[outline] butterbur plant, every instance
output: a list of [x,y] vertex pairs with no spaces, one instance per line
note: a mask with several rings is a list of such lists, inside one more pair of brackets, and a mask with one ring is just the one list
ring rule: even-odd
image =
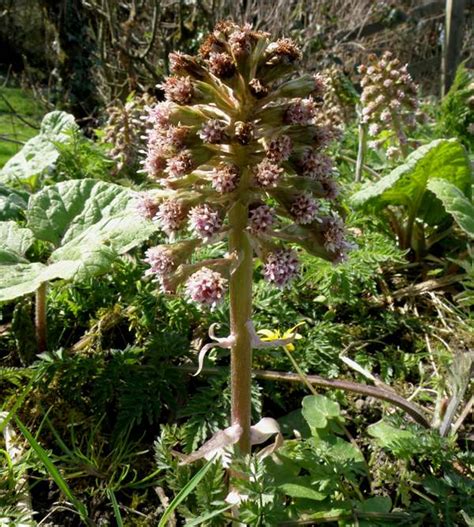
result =
[[324,93],[321,100],[318,122],[333,127],[339,134],[344,131],[345,127],[354,119],[355,115],[356,104],[358,100],[358,95],[349,78],[345,75],[343,69],[335,65],[324,70],[321,75],[321,80],[324,84]]
[[[335,262],[343,260],[350,245],[344,237],[343,221],[338,214],[337,190],[330,157],[324,152],[332,138],[331,131],[317,123],[316,99],[321,97],[322,85],[318,76],[298,74],[301,51],[291,39],[271,40],[269,34],[223,21],[204,40],[196,57],[177,52],[170,55],[171,75],[161,85],[165,99],[148,110],[148,121],[150,126],[144,170],[159,189],[152,190],[138,202],[139,211],[158,225],[169,238],[169,243],[148,249],[145,260],[150,265],[145,274],[153,276],[165,292],[174,292],[180,285],[189,299],[211,309],[229,296],[230,318],[230,336],[218,339],[210,328],[211,342],[200,351],[200,366],[206,352],[212,346],[231,349],[231,426],[216,437],[238,445],[241,454],[249,453],[252,444],[274,427],[268,418],[251,430],[251,379],[252,349],[280,344],[260,342],[252,323],[252,285],[255,260],[261,260],[264,280],[279,288],[286,288],[300,271],[298,252],[301,248],[318,257]],[[229,250],[224,257],[197,261],[197,249],[226,240]]]
[[138,166],[140,150],[144,148],[144,144],[146,129],[146,121],[142,120],[144,107],[150,104],[152,97],[147,94],[139,96],[132,93],[127,99],[125,104],[119,101],[107,108],[108,118],[104,131],[103,142],[113,145],[110,151],[110,157],[117,162],[116,173],[121,172],[124,168],[131,171]]
[[363,64],[359,66],[359,73],[363,75],[361,85],[363,89],[361,97],[362,109],[361,122],[367,126],[369,136],[374,139],[384,132],[384,139],[372,141],[374,146],[385,143],[388,145],[387,152],[388,159],[395,159],[401,156],[405,157],[408,153],[408,142],[407,133],[415,128],[417,120],[422,120],[424,115],[418,109],[417,87],[407,70],[407,65],[402,65],[399,59],[393,57],[392,53],[387,51],[379,58],[373,54],[369,56],[367,65]]

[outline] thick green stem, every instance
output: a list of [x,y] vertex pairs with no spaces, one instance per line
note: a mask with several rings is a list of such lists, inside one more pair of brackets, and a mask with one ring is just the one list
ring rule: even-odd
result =
[[36,292],[35,305],[35,327],[38,347],[40,354],[46,350],[47,342],[47,331],[46,308],[47,283],[42,283]]
[[242,434],[238,444],[240,453],[244,455],[250,453],[251,395],[252,344],[247,322],[251,320],[252,304],[252,274],[253,270],[252,249],[246,230],[248,213],[248,206],[240,201],[237,201],[229,212],[229,220],[231,227],[229,238],[229,252],[238,255],[238,266],[232,272],[230,278],[230,314],[231,332],[235,340],[231,350],[231,419],[232,425],[239,424],[242,428]]

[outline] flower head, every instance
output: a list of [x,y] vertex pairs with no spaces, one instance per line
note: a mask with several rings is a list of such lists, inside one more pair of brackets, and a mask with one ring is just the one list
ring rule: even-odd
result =
[[145,253],[145,257],[144,261],[151,267],[144,274],[152,276],[158,279],[172,271],[175,266],[173,258],[170,250],[164,246],[156,246],[148,249]]
[[251,123],[239,121],[235,123],[235,137],[240,144],[245,145],[250,143],[254,136],[255,126]]
[[274,163],[267,159],[265,159],[256,166],[255,174],[255,178],[256,182],[260,187],[267,188],[273,188],[277,186],[279,179],[283,169]]
[[203,268],[191,275],[187,281],[185,287],[187,296],[193,301],[209,307],[214,307],[223,300],[227,281],[223,278],[221,274],[206,267]]
[[170,117],[172,113],[172,105],[169,101],[165,101],[156,104],[148,108],[148,114],[145,119],[152,124],[160,127],[165,128],[170,125]]
[[273,284],[280,288],[286,287],[297,275],[299,271],[299,262],[295,252],[293,250],[285,249],[280,249],[268,255],[264,265],[264,277],[268,282]]
[[239,60],[250,54],[252,50],[252,47],[256,39],[255,35],[251,29],[250,25],[246,24],[246,25],[239,29],[231,33],[229,39],[229,43],[231,51],[235,58]]
[[336,262],[343,261],[347,258],[347,252],[355,247],[354,245],[347,241],[344,224],[341,218],[337,214],[333,214],[322,218],[322,229],[325,247],[329,252],[334,254],[334,259]]
[[149,194],[145,192],[146,193],[141,193],[136,203],[136,209],[140,216],[146,219],[152,220],[155,216],[158,210],[159,206],[155,199],[152,198]]
[[203,240],[207,240],[213,237],[218,232],[219,232],[222,226],[222,221],[218,211],[214,210],[208,205],[204,204],[192,208],[189,212],[189,220],[191,229]]
[[170,199],[163,202],[159,207],[154,219],[160,226],[163,231],[168,234],[174,233],[182,228],[186,214],[186,210],[182,203],[176,200]]
[[208,62],[210,70],[213,74],[220,78],[227,78],[232,76],[235,72],[235,64],[233,59],[228,53],[224,52],[211,52],[209,56]]
[[311,149],[309,149],[304,152],[300,162],[301,171],[304,176],[316,179],[325,178],[331,175],[333,170],[333,166],[331,158],[324,154],[322,154]]
[[275,163],[279,163],[288,159],[290,156],[292,149],[292,141],[290,137],[286,135],[280,135],[272,138],[268,144],[266,148],[266,157]]
[[289,64],[301,61],[302,55],[301,51],[293,40],[289,38],[281,38],[268,47],[269,62],[273,64],[283,63],[284,64]]
[[303,99],[297,99],[290,104],[287,109],[285,113],[285,123],[292,125],[305,125],[310,123],[314,118],[316,109],[312,98],[307,98]]
[[275,214],[272,208],[267,205],[263,204],[256,207],[250,210],[249,215],[248,227],[251,234],[256,235],[262,234],[266,232],[271,228],[275,221]]
[[205,142],[213,144],[216,143],[220,143],[224,141],[226,137],[227,124],[223,122],[216,119],[212,119],[203,124],[198,134],[201,139]]
[[168,77],[161,86],[165,93],[165,98],[170,101],[180,104],[187,104],[191,102],[194,92],[193,86],[189,75],[184,77]]
[[268,95],[269,91],[268,87],[265,86],[259,79],[255,78],[249,82],[249,87],[250,91],[255,98],[259,99],[263,98]]
[[295,199],[291,205],[290,211],[292,215],[295,219],[295,222],[299,224],[304,224],[311,223],[315,218],[318,211],[318,205],[316,201],[311,194],[305,193],[300,195]]
[[214,189],[218,192],[223,194],[228,193],[234,191],[237,187],[240,175],[240,171],[236,165],[225,163],[221,163],[212,171],[212,178],[211,183]]
[[168,158],[165,171],[171,178],[177,178],[181,177],[185,175],[191,171],[193,167],[193,163],[191,154],[187,151],[183,151],[174,157]]

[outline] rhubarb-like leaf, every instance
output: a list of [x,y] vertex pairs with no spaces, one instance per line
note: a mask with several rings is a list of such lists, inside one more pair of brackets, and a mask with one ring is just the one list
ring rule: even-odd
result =
[[69,139],[70,132],[77,128],[73,115],[60,111],[54,111],[45,115],[42,121],[39,134],[29,140],[17,154],[10,158],[0,172],[0,182],[5,184],[20,183],[29,185],[34,188],[38,177],[54,168],[56,162],[59,156],[59,152],[54,144],[64,142]]
[[440,201],[447,212],[451,214],[458,225],[469,237],[474,238],[474,206],[471,200],[466,197],[461,190],[451,183],[445,180],[439,179],[431,179],[428,184],[428,189],[435,194]]
[[368,210],[380,211],[389,206],[402,206],[430,225],[437,225],[446,219],[447,213],[443,206],[433,193],[427,191],[428,182],[433,179],[441,179],[449,182],[470,200],[471,194],[471,181],[469,161],[464,147],[455,139],[439,139],[421,147],[407,157],[406,162],[378,181],[367,185],[353,196],[351,200],[353,205]]
[[[42,283],[56,279],[66,279],[79,280],[106,272],[117,258],[143,242],[155,231],[155,225],[141,218],[135,210],[136,192],[120,186],[100,181],[86,179],[62,182],[44,189],[31,197],[26,215],[29,229],[20,229],[12,222],[7,222],[12,233],[16,236],[23,236],[23,242],[12,240],[12,235],[0,241],[0,253],[5,255],[0,271],[0,301],[10,300],[36,290]],[[27,262],[22,256],[24,252],[21,243],[26,244],[27,234],[41,240],[50,242],[54,247],[47,263]]]

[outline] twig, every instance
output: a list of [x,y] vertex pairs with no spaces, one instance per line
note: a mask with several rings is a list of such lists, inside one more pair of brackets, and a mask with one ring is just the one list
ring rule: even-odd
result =
[[[314,385],[332,389],[340,389],[346,391],[376,398],[388,402],[401,409],[413,418],[415,422],[426,428],[431,428],[427,420],[422,409],[417,405],[408,401],[399,395],[381,388],[367,385],[351,381],[339,380],[329,380],[316,375],[305,375],[309,382]],[[294,373],[266,370],[252,370],[252,374],[258,379],[281,382],[300,383],[301,381],[300,376]],[[201,373],[205,375],[214,375],[227,370],[224,368],[212,367],[214,368],[203,368]],[[183,365],[175,367],[176,370],[188,373],[195,373],[195,367]]]
[[152,26],[150,40],[147,46],[144,51],[139,55],[140,59],[145,59],[150,52],[153,46],[154,42],[156,38],[158,24],[159,8],[159,1],[155,0],[154,5],[153,11]]
[[1,98],[14,115],[15,117],[28,126],[36,130],[40,130],[40,127],[30,122],[24,118],[18,113],[5,96],[1,93],[0,94]]
[[[165,510],[168,508],[169,504],[169,499],[166,495],[162,487],[158,486],[157,487],[153,487],[162,505]],[[176,522],[176,518],[174,513],[174,511],[168,521],[168,527],[176,527],[177,523]]]
[[425,336],[425,340],[430,359],[431,364],[436,375],[436,377],[439,377],[439,373],[435,362],[433,353],[429,339],[428,335],[426,333]]
[[462,424],[467,416],[469,415],[474,405],[474,397],[473,395],[465,406],[460,415],[456,421],[452,426],[452,434],[455,434]]
[[413,285],[408,286],[404,288],[398,290],[393,293],[393,297],[397,300],[406,296],[413,296],[418,295],[429,292],[434,289],[442,288],[457,282],[466,276],[463,274],[458,274],[456,275],[446,276],[439,279],[432,279]]
[[[379,179],[379,174],[374,170],[368,166],[364,164],[362,165],[363,169],[376,178]],[[344,160],[353,164],[356,164],[357,162],[356,160],[348,156],[340,154],[339,156],[338,154],[338,158]]]
[[0,135],[0,141],[3,141],[8,142],[22,146],[26,143],[23,142],[18,140],[12,139],[4,135]]

